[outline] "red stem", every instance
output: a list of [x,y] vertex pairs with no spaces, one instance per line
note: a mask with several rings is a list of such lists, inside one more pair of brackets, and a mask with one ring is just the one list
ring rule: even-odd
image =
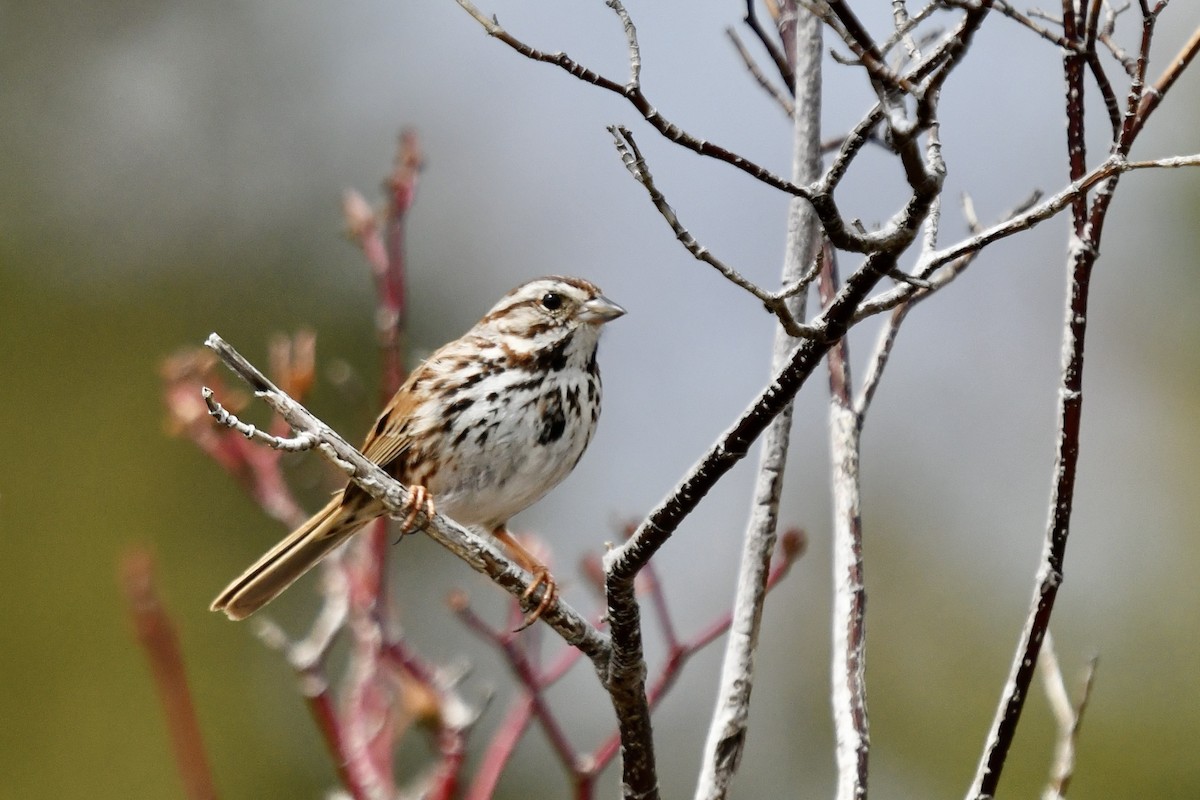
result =
[[370,794],[365,784],[350,766],[351,761],[346,750],[345,741],[332,697],[327,688],[314,695],[305,696],[307,705],[333,761],[335,770],[341,783],[355,800],[371,800]]
[[148,661],[166,721],[177,769],[183,783],[185,796],[191,800],[215,800],[217,795],[186,677],[183,656],[174,624],[161,600],[156,587],[153,558],[147,549],[136,547],[125,554],[121,564],[120,581],[125,592],[128,612],[138,640]]

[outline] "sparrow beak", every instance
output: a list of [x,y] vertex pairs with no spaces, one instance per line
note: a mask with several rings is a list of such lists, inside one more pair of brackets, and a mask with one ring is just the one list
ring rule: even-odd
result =
[[624,315],[626,310],[602,295],[600,295],[582,304],[578,318],[582,321],[588,323],[603,324]]

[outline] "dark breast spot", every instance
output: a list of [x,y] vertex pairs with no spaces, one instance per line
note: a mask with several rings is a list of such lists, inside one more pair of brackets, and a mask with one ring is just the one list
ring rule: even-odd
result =
[[554,391],[549,393],[542,398],[539,436],[538,443],[544,445],[557,441],[562,438],[565,431],[567,420],[560,392]]
[[565,393],[565,400],[568,411],[577,416],[581,415],[580,394],[580,389],[578,385],[572,385]]
[[567,351],[572,341],[574,335],[572,331],[556,342],[538,351],[535,356],[533,366],[536,371],[549,372],[561,371],[567,365]]
[[471,397],[466,397],[457,400],[446,407],[443,413],[443,421],[441,427],[443,431],[448,432],[452,429],[460,415],[476,401]]

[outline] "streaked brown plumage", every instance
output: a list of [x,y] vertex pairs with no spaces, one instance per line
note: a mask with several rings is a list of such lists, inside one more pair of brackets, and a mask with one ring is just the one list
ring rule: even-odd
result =
[[[467,333],[438,350],[411,374],[378,418],[363,444],[362,453],[414,491],[414,511],[436,509],[465,525],[478,527],[493,534],[519,563],[536,577],[529,592],[544,586],[541,602],[527,622],[535,620],[553,601],[557,589],[548,571],[507,532],[507,520],[542,497],[571,472],[591,439],[600,411],[600,383],[596,352],[601,325],[625,313],[592,284],[579,278],[552,276],[528,282],[508,293]],[[356,531],[385,513],[381,504],[351,483],[321,510],[252,565],[215,599],[211,607],[235,619],[246,618],[278,595]]]

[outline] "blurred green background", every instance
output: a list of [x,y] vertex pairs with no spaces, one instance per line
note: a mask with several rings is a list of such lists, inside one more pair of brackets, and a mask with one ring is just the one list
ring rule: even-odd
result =
[[[216,331],[261,364],[274,331],[317,330],[322,379],[309,405],[355,440],[373,415],[375,353],[369,273],[340,232],[339,192],[352,185],[374,198],[402,124],[419,128],[429,160],[409,229],[413,357],[460,333],[507,288],[540,273],[587,275],[631,312],[605,339],[606,412],[597,439],[574,477],[519,521],[553,541],[560,574],[654,504],[751,398],[765,375],[772,326],[759,307],[683,253],[614,156],[603,125],[637,122],[631,108],[490,41],[453,2],[273,2],[0,3],[0,601],[0,798],[181,797],[160,710],[117,591],[117,561],[133,543],[152,547],[185,650],[195,699],[222,797],[320,797],[335,779],[286,666],[248,631],[206,611],[212,595],[282,532],[192,445],[165,435],[158,372],[162,359]],[[864,462],[874,797],[960,796],[970,781],[1030,595],[1049,487],[1065,229],[1058,221],[992,251],[909,320],[867,428]],[[1197,176],[1180,172],[1128,176],[1109,222],[1094,297],[1076,524],[1054,629],[1068,678],[1099,653],[1098,682],[1082,735],[1074,792],[1088,796],[1200,796],[1200,767],[1189,752],[1200,733],[1198,363]],[[767,610],[753,731],[735,794],[744,797],[828,794],[833,781],[828,696],[829,569],[824,380],[800,397],[784,521],[808,529],[812,547]],[[970,190],[984,220],[1064,178],[1058,53],[996,19],[946,92],[943,134],[954,196]],[[743,14],[739,3],[656,4],[628,2],[642,36],[646,87],[671,118],[786,173],[788,126],[752,84],[722,36]],[[662,187],[699,239],[766,285],[779,270],[786,201],[722,167],[698,161],[635,126]],[[409,637],[433,661],[469,660],[468,697],[510,688],[499,659],[464,633],[442,603],[448,589],[464,585],[483,604],[500,595],[427,542],[404,542],[393,575]],[[685,634],[726,608],[753,471],[737,469],[658,558]],[[603,4],[497,4],[492,10],[517,34],[621,76],[626,55],[619,27]],[[690,793],[719,662],[715,649],[695,660],[655,719],[667,795]],[[1041,786],[1051,756],[1052,724],[1040,693],[1031,698],[1003,786],[1005,796],[1029,796]],[[1152,122],[1137,157],[1196,152],[1200,80],[1187,73]],[[551,696],[577,746],[589,750],[611,730],[611,710],[584,668]],[[566,796],[566,786],[537,731],[522,745],[504,788],[508,796]],[[869,159],[839,197],[863,220],[885,219],[901,192]],[[843,130],[871,103],[857,71],[828,64],[827,131]],[[1199,20],[1180,3],[1160,26],[1159,67]],[[283,597],[272,613],[299,632],[315,606],[310,585]],[[320,496],[313,463],[289,459],[307,503]],[[329,370],[356,376],[357,393],[334,389]],[[398,757],[406,771],[423,762],[419,739]],[[503,706],[494,703],[474,741],[484,743]],[[593,607],[577,578],[565,586],[572,603]],[[963,229],[956,210],[946,209],[946,242]],[[871,332],[852,341],[861,360]]]

